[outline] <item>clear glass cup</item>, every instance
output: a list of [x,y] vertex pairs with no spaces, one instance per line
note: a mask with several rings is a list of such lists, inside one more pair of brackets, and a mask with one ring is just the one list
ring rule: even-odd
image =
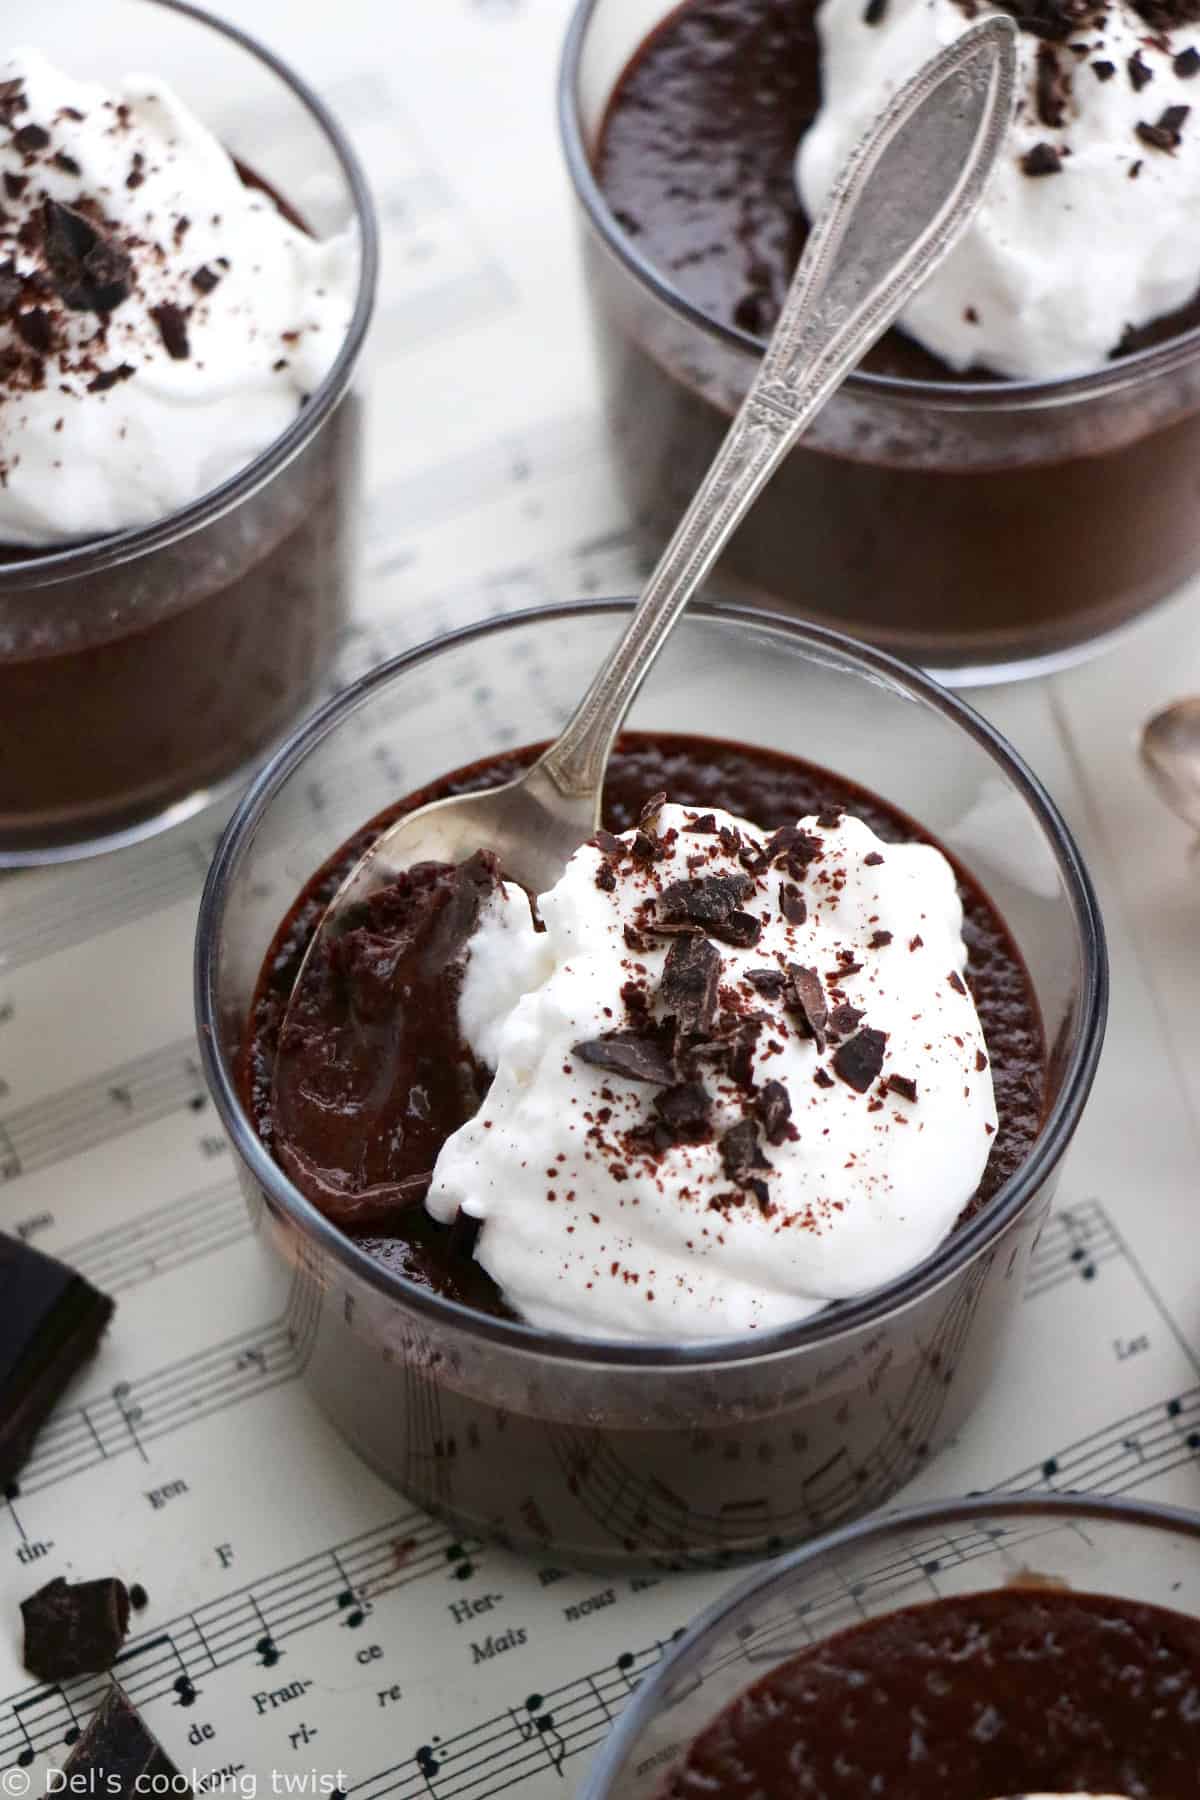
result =
[[936,1599],[1001,1587],[1031,1572],[1075,1589],[1155,1605],[1200,1618],[1200,1515],[1178,1509],[1103,1497],[1001,1495],[912,1507],[844,1529],[753,1574],[704,1612],[638,1688],[583,1782],[578,1800],[657,1800],[689,1745],[741,1691],[802,1650],[854,1625]]
[[257,1138],[239,1089],[238,1050],[261,966],[277,927],[316,869],[383,808],[456,767],[554,734],[626,619],[627,601],[569,604],[490,622],[422,647],[375,670],[309,720],[259,777],[227,830],[212,865],[197,926],[197,1013],[204,1068],[295,1332],[303,1339],[307,1383],[322,1407],[372,1465],[424,1507],[470,1531],[570,1564],[703,1566],[775,1550],[885,1501],[957,1431],[987,1384],[1021,1293],[1024,1271],[1090,1086],[1103,1034],[1107,975],[1102,930],[1090,884],[1064,824],[1036,781],[987,723],[924,677],[848,640],[767,613],[695,606],[677,627],[632,711],[631,727],[712,735],[814,759],[907,812],[959,858],[1006,918],[1035,984],[1051,1050],[1049,1115],[1025,1166],[924,1265],[895,1283],[781,1332],[683,1347],[580,1340],[481,1315],[411,1284],[340,1233],[293,1187]]
[[[779,604],[916,661],[955,686],[1039,673],[1092,650],[1200,568],[1200,330],[1189,330],[1163,346],[1125,357],[1084,378],[1046,382],[942,381],[860,371],[850,377],[773,479],[717,568],[716,589],[733,597]],[[563,56],[560,81],[561,134],[577,207],[590,308],[621,481],[647,556],[658,555],[753,377],[763,344],[748,332],[712,321],[657,270],[609,209],[590,162],[611,97],[633,54],[679,0],[578,0]]]
[[357,295],[346,341],[332,369],[287,430],[225,484],[154,525],[41,553],[0,551],[0,868],[72,858],[149,835],[233,789],[317,696],[349,612],[357,550],[361,406],[349,388],[373,307],[378,261],[376,225],[364,175],[341,129],[314,93],[274,55],[233,26],[179,0],[45,0],[35,19],[37,46],[66,71],[113,84],[134,70],[150,70],[169,81],[258,183],[273,192],[320,238],[355,226],[361,246]]

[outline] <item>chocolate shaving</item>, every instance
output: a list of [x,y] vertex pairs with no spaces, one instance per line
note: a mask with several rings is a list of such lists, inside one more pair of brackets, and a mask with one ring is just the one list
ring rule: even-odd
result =
[[58,169],[72,177],[78,177],[81,173],[81,165],[67,153],[61,151],[56,153],[53,159],[55,165]]
[[666,957],[659,993],[666,1008],[675,1014],[681,1031],[693,1035],[703,1035],[711,1029],[716,1012],[722,958],[715,947],[703,937],[680,937],[672,944]]
[[133,366],[125,362],[113,368],[99,372],[87,385],[87,391],[93,393],[106,392],[123,381],[131,378],[136,372]]
[[917,1086],[914,1079],[893,1073],[888,1076],[886,1085],[889,1092],[897,1094],[906,1100],[915,1103],[917,1099]]
[[757,992],[768,998],[778,998],[782,996],[786,983],[786,977],[781,969],[765,967],[746,971],[746,979]]
[[131,292],[132,263],[128,255],[110,240],[103,238],[88,219],[77,211],[47,199],[42,208],[43,247],[47,264],[63,303],[73,310],[107,313],[119,306]]
[[965,986],[961,978],[956,971],[951,971],[947,978],[949,985],[958,993],[965,995],[967,991]]
[[883,1063],[886,1035],[881,1031],[865,1027],[854,1036],[839,1044],[832,1057],[833,1067],[838,1076],[859,1093],[865,1093],[879,1074]]
[[717,829],[715,816],[711,811],[699,816],[684,827],[684,831],[690,834],[705,835],[715,835]]
[[1061,157],[1053,147],[1043,141],[1036,144],[1020,158],[1020,166],[1023,173],[1029,177],[1040,177],[1060,172],[1062,167]]
[[827,1002],[818,972],[815,968],[789,963],[788,971],[796,1001],[808,1035],[815,1040],[818,1052],[825,1050],[825,1029],[828,1017]]
[[592,1040],[579,1042],[573,1046],[573,1053],[588,1063],[607,1069],[631,1079],[666,1086],[675,1082],[674,1061],[659,1038],[630,1030],[617,1030]]
[[988,1058],[982,1050],[977,1050],[975,1065],[977,1072],[983,1072],[988,1066]]
[[1127,71],[1130,82],[1135,92],[1139,92],[1153,80],[1153,70],[1146,64],[1140,49],[1127,59]]
[[149,308],[150,317],[154,320],[169,357],[173,360],[187,360],[191,354],[187,326],[187,313],[175,303],[165,302]]
[[893,932],[882,929],[878,929],[873,932],[868,947],[874,949],[885,947],[893,942]]
[[15,262],[10,258],[0,266],[0,315],[9,315],[19,302],[22,292],[22,282],[17,272]]
[[21,1603],[24,1632],[23,1660],[26,1668],[41,1681],[57,1684],[82,1675],[106,1673],[112,1667],[124,1641],[129,1619],[129,1595],[123,1583],[115,1577],[70,1584],[59,1576]]
[[[864,865],[872,867],[882,865],[885,859],[879,852],[871,852],[863,859]],[[974,308],[967,308],[968,312],[974,314]]]
[[10,125],[18,112],[26,109],[28,103],[24,92],[22,78],[16,77],[0,82],[0,123]]
[[699,1141],[708,1133],[711,1098],[701,1082],[692,1081],[672,1086],[655,1097],[654,1107],[658,1116],[677,1141]]
[[617,879],[616,874],[611,864],[607,862],[601,862],[595,876],[595,886],[602,891],[614,891],[617,885]]
[[771,1080],[764,1085],[757,1098],[756,1111],[765,1136],[770,1144],[778,1146],[790,1135],[791,1105],[790,1095],[784,1084],[777,1080]]
[[594,845],[607,855],[622,859],[627,853],[627,846],[621,838],[606,830],[600,829],[595,834],[592,840]]
[[834,1087],[834,1079],[823,1066],[819,1066],[814,1072],[813,1079],[815,1084],[822,1088],[827,1089]]
[[668,798],[666,790],[655,792],[644,804],[638,818],[638,824],[643,827],[647,827],[656,817],[666,803]]
[[854,1032],[865,1015],[863,1011],[847,1003],[842,1003],[833,1008],[828,1021],[830,1031],[840,1037],[845,1037]]

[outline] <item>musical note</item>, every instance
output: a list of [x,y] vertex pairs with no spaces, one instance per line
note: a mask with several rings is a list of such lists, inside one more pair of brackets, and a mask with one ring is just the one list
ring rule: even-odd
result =
[[[423,1777],[430,1792],[435,1792],[433,1785],[433,1778],[439,1773],[440,1765],[430,1745],[423,1745],[415,1752],[415,1760],[418,1768]],[[434,1743],[441,1741],[435,1738]]]
[[129,1433],[134,1445],[144,1462],[148,1462],[149,1458],[138,1434],[136,1427],[143,1421],[144,1411],[141,1405],[128,1403],[132,1392],[131,1384],[126,1379],[116,1383],[111,1390],[111,1397]]
[[631,1694],[637,1691],[639,1680],[632,1674],[636,1661],[634,1654],[630,1652],[622,1652],[616,1659],[616,1667],[624,1682],[627,1690]]
[[560,1774],[566,1755],[566,1745],[551,1713],[544,1710],[545,1702],[542,1695],[535,1693],[526,1698],[525,1707],[552,1767]]

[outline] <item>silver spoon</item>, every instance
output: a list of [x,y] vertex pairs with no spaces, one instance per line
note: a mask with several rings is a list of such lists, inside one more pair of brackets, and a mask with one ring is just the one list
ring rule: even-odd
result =
[[419,861],[459,862],[484,847],[495,852],[506,875],[536,895],[555,884],[575,850],[599,827],[602,785],[613,740],[645,676],[681,613],[765,483],[836,388],[949,250],[975,211],[1008,131],[1014,105],[1016,28],[1005,15],[978,22],[930,62],[901,90],[851,156],[806,247],[755,379],[694,498],[650,578],[629,625],[557,740],[521,777],[500,787],[431,803],[391,824],[357,863],[330,902],[312,939],[292,991],[294,1001],[316,946],[376,890]]
[[1192,697],[1172,704],[1152,717],[1143,728],[1140,743],[1142,761],[1157,791],[1168,807],[1196,830],[1200,831],[1200,697]]

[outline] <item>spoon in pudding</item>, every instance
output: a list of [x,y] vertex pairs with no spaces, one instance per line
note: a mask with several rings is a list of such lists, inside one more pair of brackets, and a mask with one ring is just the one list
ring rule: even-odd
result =
[[811,233],[756,376],[710,467],[647,583],[628,626],[556,741],[517,779],[498,787],[432,802],[390,824],[358,861],[330,901],[313,935],[292,988],[289,1015],[317,946],[352,922],[362,902],[419,862],[459,863],[484,848],[495,853],[506,877],[535,895],[555,885],[572,855],[599,827],[602,785],[612,744],[636,693],[678,618],[764,485],[835,390],[951,248],[975,212],[1006,137],[1014,107],[1017,28],[999,14],[972,26],[901,89],[851,156]]

